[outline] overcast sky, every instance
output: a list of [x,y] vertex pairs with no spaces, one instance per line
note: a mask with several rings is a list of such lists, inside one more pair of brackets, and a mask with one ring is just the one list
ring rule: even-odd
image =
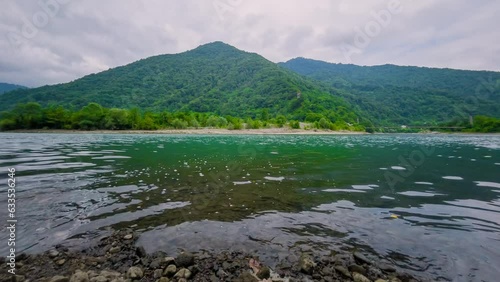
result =
[[130,1],[118,0],[40,0],[28,1],[0,0],[0,81],[25,85],[32,87],[65,82],[154,55],[182,52],[212,41],[223,41],[245,51],[255,52],[274,62],[285,61],[299,56],[327,61],[365,65],[393,64],[500,71],[500,31],[498,24],[500,1],[436,0],[402,1],[352,0],[143,0]]

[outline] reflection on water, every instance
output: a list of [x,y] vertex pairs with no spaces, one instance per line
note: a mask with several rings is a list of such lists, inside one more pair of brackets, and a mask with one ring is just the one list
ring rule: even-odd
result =
[[[17,238],[21,249],[28,252],[40,252],[68,238],[91,237],[108,228],[131,227],[143,233],[139,243],[152,252],[159,249],[174,253],[182,249],[194,251],[202,250],[237,249],[258,253],[270,265],[296,251],[309,250],[327,253],[332,250],[359,248],[383,256],[404,268],[432,278],[440,276],[452,280],[480,280],[495,281],[499,273],[492,265],[500,265],[500,136],[473,135],[269,136],[96,135],[22,134],[0,134],[3,146],[0,150],[0,172],[14,166],[17,171],[18,229]],[[6,245],[0,245],[2,256],[7,252]],[[6,202],[6,193],[0,193],[0,201]],[[1,209],[0,218],[6,218],[6,210]],[[5,172],[0,178],[5,183],[7,176]]]

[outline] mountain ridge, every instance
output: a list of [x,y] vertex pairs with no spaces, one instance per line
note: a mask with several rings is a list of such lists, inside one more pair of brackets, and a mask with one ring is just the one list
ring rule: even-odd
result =
[[342,98],[333,95],[323,88],[316,85],[309,79],[285,69],[257,54],[243,51],[222,42],[214,42],[177,54],[159,55],[139,60],[130,64],[114,68],[95,74],[91,74],[68,83],[27,90],[19,90],[9,95],[8,103],[0,105],[0,110],[12,109],[17,103],[38,102],[43,106],[52,105],[63,105],[70,108],[80,108],[91,102],[96,102],[107,108],[127,108],[138,107],[147,111],[181,111],[212,112],[222,115],[230,115],[244,117],[255,117],[264,109],[268,109],[272,117],[281,114],[294,118],[304,120],[309,112],[328,116],[331,121],[339,120],[353,122],[362,117],[351,105]]
[[18,89],[27,89],[28,87],[20,85],[7,83],[4,82],[0,82],[0,95],[4,93]]

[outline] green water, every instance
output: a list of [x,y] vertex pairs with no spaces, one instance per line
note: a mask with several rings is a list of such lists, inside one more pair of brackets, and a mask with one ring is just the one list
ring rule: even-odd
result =
[[[16,167],[18,180],[18,215],[21,227],[17,235],[24,250],[30,252],[42,251],[67,239],[95,238],[104,229],[132,227],[142,233],[140,243],[149,251],[163,250],[170,253],[186,250],[242,250],[259,254],[270,264],[302,250],[326,251],[359,248],[392,261],[401,267],[433,279],[494,281],[499,271],[489,266],[500,264],[500,135],[377,135],[355,136],[253,136],[108,135],[0,134],[3,146],[0,150],[0,170]],[[6,194],[2,193],[0,201],[6,202]],[[0,251],[6,252],[6,246],[1,246]]]

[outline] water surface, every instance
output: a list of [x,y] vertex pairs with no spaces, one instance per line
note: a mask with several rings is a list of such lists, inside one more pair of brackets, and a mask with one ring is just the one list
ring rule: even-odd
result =
[[[2,145],[0,152],[0,181],[7,182],[7,168],[14,167],[17,171],[18,230],[17,237],[20,249],[27,252],[41,252],[69,238],[94,238],[106,229],[130,227],[143,233],[139,242],[149,251],[163,250],[170,254],[183,250],[240,250],[259,254],[270,265],[297,252],[309,250],[326,253],[341,249],[359,249],[388,259],[405,269],[432,279],[460,281],[495,281],[499,274],[500,254],[500,135],[377,135],[355,136],[246,136],[50,134],[0,134]],[[3,185],[0,201],[6,203],[6,189]],[[1,244],[1,255],[7,254],[7,244]],[[0,217],[6,219],[6,209],[1,209]],[[0,241],[5,242],[7,234],[2,232]]]

